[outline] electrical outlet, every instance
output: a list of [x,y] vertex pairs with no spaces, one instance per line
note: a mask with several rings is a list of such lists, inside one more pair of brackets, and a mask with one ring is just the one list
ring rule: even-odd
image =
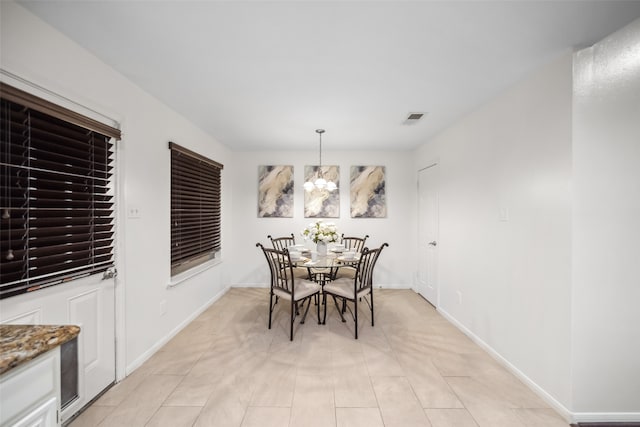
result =
[[462,292],[458,290],[457,292],[456,290],[456,292],[458,299],[458,304],[462,304]]

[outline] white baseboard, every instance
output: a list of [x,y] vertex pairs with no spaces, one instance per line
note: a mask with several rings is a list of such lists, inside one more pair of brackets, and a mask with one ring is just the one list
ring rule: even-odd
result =
[[268,288],[268,284],[262,283],[238,283],[230,286],[232,288]]
[[168,334],[158,341],[151,347],[137,358],[130,364],[126,366],[126,375],[128,376],[150,358],[174,337],[214,303],[222,297],[231,287],[226,286],[219,293],[215,295],[202,306],[178,325]]
[[618,412],[614,413],[581,412],[580,412],[573,413],[573,422],[578,423],[593,423],[604,422],[608,423],[625,422],[640,422],[640,412],[626,412],[622,413]]
[[479,346],[490,354],[496,360],[530,388],[541,398],[561,415],[569,423],[575,422],[574,414],[547,392],[528,377],[516,367],[463,325],[447,312],[445,310],[438,308],[437,311],[450,322],[460,330]]
[[406,284],[374,284],[374,288],[377,289],[391,289],[398,290],[407,289],[411,289],[411,286]]

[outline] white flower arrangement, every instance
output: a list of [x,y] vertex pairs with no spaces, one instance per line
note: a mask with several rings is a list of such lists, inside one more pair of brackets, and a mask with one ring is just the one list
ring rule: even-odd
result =
[[306,239],[311,239],[315,243],[322,242],[326,243],[337,242],[339,239],[337,228],[335,224],[331,222],[324,223],[321,219],[317,221],[309,224],[300,234]]

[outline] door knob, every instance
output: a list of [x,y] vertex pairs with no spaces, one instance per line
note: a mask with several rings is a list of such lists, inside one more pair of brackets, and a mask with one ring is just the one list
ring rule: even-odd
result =
[[436,241],[432,241],[428,243],[430,244],[428,245],[436,246],[437,244],[437,242]]
[[114,278],[117,276],[117,269],[114,267],[109,267],[103,274],[102,280],[106,280]]

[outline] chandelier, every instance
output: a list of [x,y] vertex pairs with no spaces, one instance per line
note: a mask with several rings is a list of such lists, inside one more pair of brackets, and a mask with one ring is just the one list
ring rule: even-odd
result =
[[334,182],[330,180],[328,181],[324,178],[322,168],[322,134],[326,131],[323,129],[316,129],[315,132],[319,134],[319,158],[318,177],[313,181],[309,181],[305,182],[303,186],[306,191],[313,191],[314,189],[332,191],[336,190],[337,186]]

